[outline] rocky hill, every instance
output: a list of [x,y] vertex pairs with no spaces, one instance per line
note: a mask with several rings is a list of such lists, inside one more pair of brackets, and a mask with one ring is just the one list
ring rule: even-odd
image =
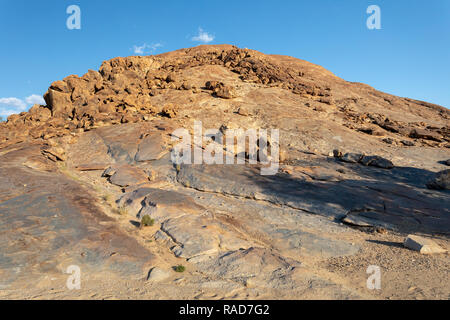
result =
[[[91,70],[81,77],[73,75],[52,83],[45,96],[46,106],[35,105],[27,112],[11,116],[0,127],[0,296],[8,297],[167,298],[449,298],[450,290],[447,281],[450,262],[447,254],[425,255],[403,247],[403,239],[411,233],[434,239],[441,248],[447,249],[450,226],[450,110],[433,104],[383,93],[364,84],[348,82],[317,65],[290,57],[264,54],[227,45],[183,49],[155,56],[117,58],[104,62],[98,72]],[[277,175],[262,176],[259,170],[262,164],[229,165],[209,164],[177,165],[171,161],[174,131],[182,127],[193,133],[194,121],[201,121],[203,129],[279,129],[280,166]],[[370,291],[365,286],[368,265],[378,265],[384,270],[383,291]],[[67,291],[65,270],[70,265],[80,266],[83,275],[82,290]],[[177,274],[171,267],[185,265],[186,271]],[[148,227],[140,227],[144,215],[150,217]],[[197,147],[206,148],[208,143],[204,141]]]

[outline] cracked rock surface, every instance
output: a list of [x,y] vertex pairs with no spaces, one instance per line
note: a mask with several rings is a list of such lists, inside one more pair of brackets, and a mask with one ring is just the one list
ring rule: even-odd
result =
[[[320,67],[301,60],[223,45],[184,49],[156,56],[119,58],[104,62],[100,70],[54,82],[45,97],[47,106],[33,106],[29,112],[11,116],[0,128],[0,298],[174,299],[446,299],[450,298],[449,275],[450,195],[448,175],[450,113],[444,107],[382,93],[366,85],[348,82]],[[262,164],[173,164],[170,156],[176,142],[175,130],[182,128],[193,134],[195,121],[202,121],[203,130],[218,132],[228,129],[280,129],[280,165],[275,175],[261,175]],[[403,247],[404,238],[411,233],[435,240],[445,253],[424,256]],[[369,265],[379,265],[383,271],[383,291],[370,291],[365,285]],[[79,265],[82,275],[82,290],[72,292],[66,288],[67,268],[71,265]],[[192,141],[190,145],[206,149],[211,141]],[[149,215],[152,226],[140,227],[140,218]],[[184,273],[174,271],[179,264],[185,267]],[[223,152],[235,156],[234,149]]]

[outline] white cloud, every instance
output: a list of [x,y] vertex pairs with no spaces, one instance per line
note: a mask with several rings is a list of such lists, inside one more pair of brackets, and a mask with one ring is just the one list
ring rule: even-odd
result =
[[9,97],[11,98],[0,98],[0,104],[5,105],[7,105],[14,108],[22,110],[26,108],[26,104],[20,99],[13,97]]
[[35,104],[40,104],[45,105],[45,101],[40,95],[32,94],[24,99],[20,99],[15,97],[4,98],[0,98],[0,117],[5,118],[13,114],[17,114],[27,110],[30,107]]
[[142,55],[144,52],[144,50],[146,46],[145,44],[142,46],[133,46],[133,50],[135,54]]
[[43,97],[35,94],[32,94],[32,95],[26,98],[25,101],[28,104],[32,105],[36,104],[45,105],[45,101],[44,101]]
[[149,45],[145,43],[141,46],[138,46],[134,45],[132,49],[135,54],[140,55],[144,55],[146,52],[152,54],[150,53],[154,53],[158,48],[164,46],[160,43],[157,43]]
[[198,33],[198,35],[193,37],[192,38],[191,40],[193,41],[207,43],[212,42],[215,38],[214,36],[205,31],[201,28],[199,28]]

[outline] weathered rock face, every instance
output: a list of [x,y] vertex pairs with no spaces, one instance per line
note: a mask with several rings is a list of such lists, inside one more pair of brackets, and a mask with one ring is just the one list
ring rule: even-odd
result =
[[[47,106],[36,106],[28,113],[11,116],[6,124],[1,124],[0,132],[3,139],[0,144],[4,146],[31,138],[46,138],[65,135],[78,130],[86,130],[101,126],[142,121],[155,116],[175,117],[179,107],[175,105],[168,108],[163,97],[172,92],[184,91],[196,101],[195,96],[203,94],[203,89],[211,90],[215,97],[234,100],[244,93],[244,100],[251,98],[244,84],[252,84],[262,88],[286,91],[298,96],[301,103],[311,106],[318,114],[333,110],[334,115],[344,127],[371,135],[392,136],[391,144],[400,143],[398,137],[410,137],[430,146],[449,146],[449,111],[441,107],[408,99],[399,98],[378,92],[366,86],[345,82],[317,66],[288,57],[267,56],[255,51],[228,46],[202,46],[157,56],[117,58],[104,62],[98,72],[91,70],[81,77],[73,75],[52,83],[48,91],[44,96]],[[220,69],[227,73],[236,75],[238,82],[223,81],[224,77],[203,82],[191,77],[192,71],[205,68],[204,77],[208,77],[209,68]],[[400,116],[409,113],[408,117]]]
[[84,273],[117,273],[123,277],[140,279],[148,272],[147,268],[154,263],[155,256],[150,252],[138,244],[136,240],[129,237],[118,227],[114,220],[104,214],[96,199],[79,184],[57,172],[57,166],[39,153],[39,145],[28,145],[16,150],[6,150],[6,154],[1,154],[0,177],[0,246],[1,250],[0,259],[1,281],[2,289],[16,287],[15,283],[29,282],[31,278],[36,280],[35,285],[39,283],[40,279],[50,274],[63,274],[69,265],[80,265]]
[[[104,62],[99,71],[90,71],[81,77],[73,76],[52,83],[45,96],[46,106],[33,106],[29,112],[11,116],[6,123],[0,124],[0,240],[0,271],[8,275],[0,280],[0,285],[20,290],[28,281],[27,272],[43,280],[55,276],[69,263],[76,263],[100,280],[138,278],[153,290],[142,289],[146,298],[197,298],[199,290],[211,294],[205,298],[365,298],[368,290],[353,284],[365,282],[365,278],[349,281],[339,273],[330,274],[322,265],[334,259],[348,259],[344,269],[356,265],[361,269],[346,273],[367,275],[365,262],[384,264],[384,260],[374,262],[367,245],[369,236],[378,253],[375,258],[398,259],[386,244],[392,242],[392,234],[422,233],[430,237],[440,234],[442,247],[446,246],[450,228],[450,199],[448,191],[448,168],[443,159],[450,159],[449,111],[439,106],[381,93],[365,85],[346,82],[320,67],[294,58],[270,55],[226,45],[185,49],[156,56],[119,58]],[[279,143],[268,138],[267,151],[280,147],[279,170],[268,176],[261,175],[262,157],[255,157],[257,164],[248,163],[255,154],[248,146],[239,152],[210,138],[229,129],[274,129],[281,131]],[[241,153],[246,160],[244,164],[173,164],[171,157],[177,138],[176,129],[194,130],[194,121],[201,121],[203,130],[211,129],[204,140],[189,143],[206,151],[212,144],[234,159]],[[449,290],[445,273],[432,273],[442,287],[432,287],[428,292],[439,292],[447,299]],[[181,264],[187,266],[185,274],[175,276],[172,267]],[[152,226],[137,228],[144,215],[154,222]],[[445,255],[437,255],[434,266],[447,266]],[[406,261],[413,261],[415,252],[405,249]],[[14,266],[23,265],[23,272],[15,273]]]
[[111,175],[110,180],[111,183],[121,187],[127,187],[131,185],[136,185],[144,183],[149,180],[144,171],[138,168],[131,166],[127,165],[123,165],[113,169],[115,172]]
[[428,187],[434,189],[443,189],[450,190],[450,169],[447,169],[437,173],[435,178],[427,184]]
[[410,137],[414,138],[418,138],[428,140],[432,140],[440,142],[443,138],[443,136],[437,132],[421,129],[413,129],[410,134]]

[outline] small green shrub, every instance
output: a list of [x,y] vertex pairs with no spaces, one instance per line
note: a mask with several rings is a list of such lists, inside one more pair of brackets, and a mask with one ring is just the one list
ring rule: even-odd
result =
[[175,266],[174,269],[175,272],[181,273],[185,271],[185,267],[182,265],[177,265],[179,266]]
[[142,219],[141,220],[141,227],[152,226],[153,226],[155,221],[148,215],[144,215]]

